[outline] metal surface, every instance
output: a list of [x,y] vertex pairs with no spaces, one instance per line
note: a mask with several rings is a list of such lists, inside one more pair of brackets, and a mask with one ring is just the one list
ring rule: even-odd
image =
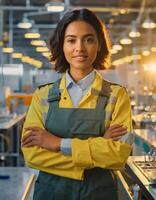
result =
[[[149,175],[145,175],[144,170],[146,168],[146,165],[144,165],[145,167],[144,169],[141,169],[141,165],[139,166],[135,163],[143,163],[145,159],[145,157],[143,156],[132,156],[128,159],[126,168],[129,175],[133,180],[135,182],[140,186],[141,190],[141,191],[145,196],[148,200],[156,200],[156,189],[155,185],[151,184],[152,183],[150,179],[146,177]],[[147,166],[148,168],[148,165]]]
[[134,161],[134,163],[137,167],[143,174],[148,180],[150,185],[156,185],[156,161],[149,161],[146,160],[142,161]]
[[0,167],[0,199],[3,200],[31,200],[32,198],[33,188],[33,184],[36,176],[38,172],[35,170],[29,168],[23,167]]
[[10,128],[23,119],[24,119],[25,115],[26,114],[22,114],[20,115],[14,115],[4,116],[0,116],[0,131],[9,129]]
[[25,116],[25,114],[21,115],[16,115],[13,119],[12,116],[5,116],[5,117],[1,115],[0,122],[0,162],[0,166],[19,166],[23,165],[22,156],[20,152],[20,140],[22,128],[23,121]]
[[119,200],[133,200],[132,193],[128,185],[125,180],[120,171],[117,171],[117,177],[118,191],[118,196]]

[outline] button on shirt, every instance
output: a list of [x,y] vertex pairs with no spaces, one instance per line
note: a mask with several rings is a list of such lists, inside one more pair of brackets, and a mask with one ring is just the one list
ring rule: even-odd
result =
[[[68,71],[66,73],[66,87],[70,96],[71,100],[73,104],[73,107],[76,108],[78,107],[79,103],[83,97],[89,90],[93,81],[94,81],[95,76],[95,72],[94,70],[91,72],[86,76],[82,79],[77,82],[77,83],[73,80]],[[71,154],[71,139],[62,139],[60,148],[63,153],[64,154],[68,155]]]

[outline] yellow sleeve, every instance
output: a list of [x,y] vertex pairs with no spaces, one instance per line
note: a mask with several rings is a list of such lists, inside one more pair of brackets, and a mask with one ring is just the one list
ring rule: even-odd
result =
[[131,111],[130,102],[127,94],[125,89],[121,87],[119,90],[117,97],[117,100],[112,114],[111,125],[116,124],[122,124],[128,128],[128,132],[125,137],[122,138],[121,141],[113,141],[110,139],[106,139],[102,137],[93,138],[89,138],[88,140],[73,139],[72,142],[72,153],[73,161],[76,167],[77,166],[87,168],[99,167],[107,169],[120,169],[124,166],[127,159],[130,154],[131,150],[131,139],[128,138],[130,137],[131,138],[132,126]]
[[115,107],[114,111],[112,115],[112,119],[110,125],[110,126],[116,124],[122,124],[123,126],[127,128],[127,134],[123,136],[120,140],[121,141],[125,142],[131,145],[132,145],[133,141],[133,136],[132,119],[132,115],[130,101],[129,97],[125,88],[121,87],[119,91],[118,96]]
[[[46,150],[37,146],[32,146],[34,147],[22,147],[23,154],[27,165],[33,168],[51,173],[68,177],[73,177],[74,179],[74,171],[79,171],[76,173],[82,173],[82,170],[75,168],[74,167],[71,156],[65,156],[59,152],[58,153]],[[23,129],[22,136],[23,137],[25,133],[24,128],[30,126],[37,126],[41,128],[45,128],[44,127],[42,116],[42,110],[40,93],[39,89],[37,89],[34,94],[32,100],[32,101],[27,114]]]

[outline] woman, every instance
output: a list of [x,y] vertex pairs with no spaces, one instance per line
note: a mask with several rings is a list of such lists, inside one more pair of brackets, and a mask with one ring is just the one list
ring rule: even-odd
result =
[[90,11],[86,9],[80,9],[67,12],[58,24],[56,29],[50,40],[50,47],[52,55],[51,60],[55,62],[55,69],[59,72],[64,73],[61,79],[54,83],[45,85],[38,88],[35,92],[24,125],[22,137],[22,148],[27,165],[40,171],[38,178],[35,185],[34,200],[40,200],[44,199],[49,200],[100,200],[109,199],[113,200],[117,199],[117,190],[115,180],[114,170],[122,169],[131,151],[132,133],[130,103],[125,88],[108,82],[103,79],[96,69],[104,69],[104,65],[108,64],[110,46],[107,34],[104,26],[100,20]]

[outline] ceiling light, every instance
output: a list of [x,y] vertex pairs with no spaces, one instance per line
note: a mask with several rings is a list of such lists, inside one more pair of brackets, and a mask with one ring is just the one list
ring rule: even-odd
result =
[[10,47],[3,47],[2,50],[3,53],[13,53],[14,49]]
[[41,68],[43,64],[41,61],[34,59],[33,60],[31,64],[38,68]]
[[126,14],[127,10],[126,12],[126,9],[121,9],[120,12],[120,14]]
[[31,45],[38,46],[46,46],[46,42],[42,40],[32,40],[31,43]]
[[21,61],[26,63],[29,62],[30,58],[29,56],[22,56]]
[[131,39],[127,37],[122,37],[124,38],[120,39],[120,44],[127,45],[131,44],[132,42],[132,40]]
[[149,63],[149,70],[153,72],[156,72],[156,63]]
[[114,46],[113,44],[113,49],[117,50],[118,51],[122,50],[123,47],[119,44],[115,44]]
[[132,21],[131,27],[132,27],[130,32],[129,33],[129,37],[134,38],[142,36],[141,35],[139,31],[137,29],[137,24],[138,26],[137,21]]
[[3,46],[3,41],[0,41],[0,46]]
[[52,12],[60,12],[64,11],[64,3],[50,2],[51,3],[47,3],[45,6],[47,10],[47,11]]
[[156,47],[152,47],[151,50],[152,52],[156,52]]
[[17,24],[18,28],[27,29],[31,28],[32,26],[32,22],[25,17],[23,17],[22,21]]
[[113,11],[112,14],[114,16],[118,16],[119,14],[119,12],[117,11]]
[[149,16],[148,16],[142,24],[142,27],[147,29],[151,29],[156,28],[156,23],[155,23],[151,20]]
[[50,58],[51,54],[50,52],[43,52],[42,55],[48,58]]
[[140,60],[142,58],[140,54],[135,54],[131,56],[131,59],[134,60]]
[[49,52],[49,51],[48,47],[36,47],[36,51],[39,52]]
[[115,49],[112,49],[110,50],[111,54],[115,54],[119,52]]
[[143,50],[142,53],[143,56],[147,56],[150,55],[150,51],[148,50]]
[[138,70],[136,70],[135,69],[134,74],[138,74]]
[[34,29],[31,30],[31,31],[24,34],[24,37],[28,39],[35,39],[40,38],[40,33],[38,33],[38,31]]
[[129,37],[134,38],[142,36],[141,35],[139,31],[133,31],[133,30],[129,33]]
[[22,58],[23,54],[21,53],[13,53],[12,56],[12,58],[16,58],[14,59],[18,58]]

